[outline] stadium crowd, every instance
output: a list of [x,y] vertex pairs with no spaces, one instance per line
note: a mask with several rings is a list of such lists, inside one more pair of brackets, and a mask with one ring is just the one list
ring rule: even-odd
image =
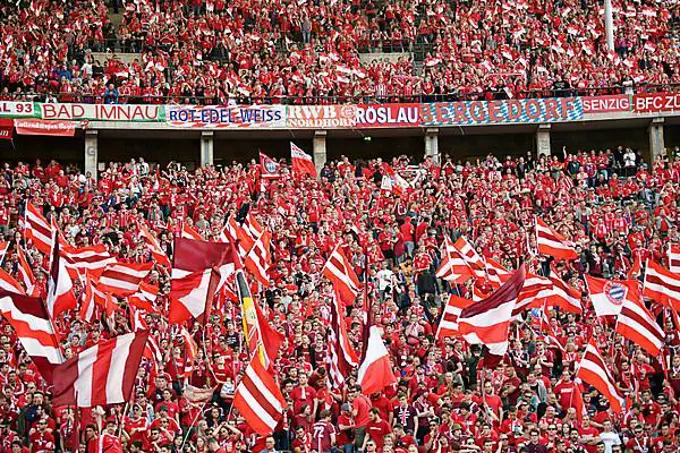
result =
[[[0,1],[0,29],[4,38],[0,46],[0,83],[2,99],[39,99],[52,102],[118,103],[333,103],[353,100],[392,101],[479,99],[605,94],[672,89],[680,82],[677,33],[679,5],[671,0],[614,1],[615,51],[607,51],[601,2],[593,0],[563,0],[548,3],[534,0],[492,1],[367,1],[216,0],[112,1],[115,10],[122,14],[120,26],[113,26],[105,0],[75,0],[55,3],[48,0]],[[395,59],[361,60],[360,53],[414,51],[415,59],[405,54]],[[114,54],[117,50],[140,54],[129,65]],[[104,58],[95,58],[93,52],[105,52]]]
[[[154,259],[139,233],[138,224],[150,229],[171,258],[173,240],[187,223],[207,240],[218,240],[227,220],[247,204],[250,212],[272,235],[271,286],[253,292],[273,326],[287,336],[274,368],[288,407],[271,438],[256,435],[231,404],[239,377],[248,361],[237,301],[223,293],[205,326],[189,322],[188,329],[198,347],[193,368],[187,362],[189,343],[167,320],[170,269],[156,263],[146,282],[160,286],[159,296],[143,317],[161,351],[143,359],[135,382],[133,403],[80,412],[81,452],[310,452],[507,453],[668,453],[680,451],[680,354],[680,335],[667,309],[655,312],[667,335],[661,363],[638,346],[613,334],[613,323],[594,315],[582,277],[639,278],[647,257],[667,265],[666,248],[680,241],[678,226],[679,148],[647,164],[635,150],[618,147],[556,156],[489,157],[466,163],[445,155],[440,165],[427,158],[419,164],[402,157],[385,164],[380,158],[352,163],[346,158],[325,165],[319,180],[291,177],[285,161],[280,179],[262,180],[258,163],[199,168],[191,173],[175,162],[160,170],[141,159],[109,164],[98,178],[57,162],[5,164],[0,177],[0,231],[10,244],[2,262],[3,269],[19,280],[18,248],[22,248],[34,273],[40,297],[46,297],[49,261],[22,233],[24,207],[29,201],[58,225],[73,246],[103,244],[121,262],[148,262]],[[530,310],[511,326],[511,349],[501,365],[493,369],[478,367],[483,351],[457,337],[434,340],[446,292],[471,299],[476,291],[487,291],[483,278],[452,286],[435,277],[445,235],[454,239],[463,235],[475,244],[479,254],[512,270],[524,260],[530,272],[557,276],[582,294],[583,314]],[[50,391],[17,340],[17,334],[5,320],[0,321],[0,453],[73,451],[74,408],[52,406]],[[363,291],[345,315],[350,342],[360,351],[365,320],[364,306],[370,307],[389,351],[397,384],[369,397],[361,394],[354,371],[340,389],[329,385],[327,337],[332,289],[320,272],[329,254],[340,241],[362,283]],[[119,299],[112,317],[98,308],[94,322],[84,322],[73,309],[61,315],[55,324],[68,357],[113,335],[131,331],[133,322],[127,299]],[[574,382],[574,373],[584,347],[592,337],[605,352],[619,391],[627,398],[623,414],[614,413],[603,397],[586,384]],[[570,262],[537,255],[533,224],[536,214],[578,246],[579,258]],[[411,187],[400,195],[380,188],[386,168],[409,175]],[[100,428],[120,442],[98,445]],[[582,394],[584,414],[576,414],[575,393]],[[79,300],[84,289],[76,282]]]

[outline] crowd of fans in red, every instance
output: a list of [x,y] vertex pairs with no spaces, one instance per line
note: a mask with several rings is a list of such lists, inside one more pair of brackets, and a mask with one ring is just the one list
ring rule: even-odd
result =
[[[166,323],[169,270],[157,264],[148,279],[162,288],[154,312],[145,317],[162,352],[160,362],[142,359],[131,405],[108,407],[102,416],[83,410],[80,452],[98,452],[98,427],[121,440],[123,452],[143,452],[342,451],[388,452],[669,453],[679,451],[680,334],[669,318],[659,315],[667,333],[667,378],[657,359],[613,333],[612,326],[594,316],[584,292],[582,316],[551,310],[546,316],[564,352],[545,339],[537,313],[531,312],[511,327],[511,347],[504,363],[496,369],[477,369],[482,351],[458,339],[434,340],[444,292],[454,291],[470,299],[475,282],[451,288],[434,276],[444,235],[468,237],[481,255],[513,269],[525,258],[530,273],[553,272],[574,287],[584,291],[583,274],[625,278],[635,258],[664,260],[665,246],[680,241],[678,226],[679,149],[646,165],[635,151],[620,147],[609,150],[576,152],[563,157],[488,158],[464,163],[445,155],[441,165],[428,159],[414,167],[405,156],[390,162],[397,172],[408,167],[413,189],[400,196],[380,190],[382,159],[352,164],[346,158],[325,166],[319,180],[285,177],[261,184],[257,163],[201,168],[192,173],[174,163],[158,172],[143,160],[109,164],[97,180],[56,162],[6,165],[0,174],[0,232],[12,243],[1,266],[17,276],[16,247],[24,247],[44,297],[48,259],[22,238],[20,223],[24,205],[29,200],[58,222],[68,241],[79,246],[102,243],[120,260],[141,262],[153,259],[135,227],[138,221],[154,231],[168,255],[184,221],[189,223],[207,239],[217,240],[226,220],[246,201],[258,221],[273,232],[271,277],[273,285],[254,294],[265,309],[272,325],[287,335],[274,369],[289,407],[272,437],[257,437],[231,406],[235,386],[247,361],[237,301],[222,297],[207,324],[189,326],[199,349],[192,373],[185,375],[186,346],[175,328]],[[332,289],[320,272],[326,258],[340,239],[366,288],[346,317],[350,340],[360,351],[365,317],[361,309],[367,296],[377,324],[382,327],[398,384],[381,394],[362,396],[351,375],[342,389],[328,387],[326,342]],[[72,451],[73,409],[51,407],[50,391],[21,347],[11,326],[0,320],[0,453]],[[588,338],[595,338],[628,401],[623,414],[615,415],[597,392],[571,378]],[[68,356],[116,334],[131,331],[131,322],[123,302],[112,320],[103,317],[88,325],[70,311],[56,321]],[[536,214],[580,246],[580,260],[558,263],[530,252],[535,248],[531,227]],[[186,385],[208,389],[209,402],[199,402]],[[586,415],[576,415],[574,393],[582,391]]]
[[[562,0],[548,3],[536,0],[488,1],[401,1],[381,2],[370,0],[307,1],[277,0],[161,0],[113,1],[123,17],[120,26],[111,25],[105,0],[75,0],[57,3],[46,0],[0,1],[0,83],[3,99],[23,99],[36,92],[42,100],[64,102],[147,103],[193,103],[266,102],[331,103],[351,100],[406,101],[449,99],[521,98],[531,96],[607,94],[632,90],[667,90],[680,82],[678,44],[672,33],[678,22],[678,4],[669,0],[614,1],[615,52],[607,52],[602,4],[594,0]],[[361,62],[360,53],[373,51],[415,51],[418,65],[410,56]],[[125,64],[110,51],[140,52],[133,63]],[[107,51],[106,59],[95,59],[90,51]]]

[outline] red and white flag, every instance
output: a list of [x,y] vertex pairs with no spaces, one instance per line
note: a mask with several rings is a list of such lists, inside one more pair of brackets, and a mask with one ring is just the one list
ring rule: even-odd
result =
[[458,330],[469,344],[481,344],[487,346],[491,354],[498,356],[502,356],[507,352],[508,344],[509,327],[515,305],[520,292],[524,284],[526,273],[525,265],[523,264],[502,286],[488,297],[463,309],[458,319]]
[[593,277],[585,275],[585,280],[590,294],[590,298],[594,308],[597,317],[608,316],[619,316],[624,302],[629,296],[632,297],[638,292],[637,287],[637,282],[633,281],[612,281]]
[[528,273],[524,285],[519,294],[513,313],[513,317],[517,316],[527,309],[532,308],[543,308],[544,304],[543,299],[548,296],[552,286],[551,280],[534,274]]
[[366,346],[367,349],[364,360],[359,368],[358,372],[357,383],[361,386],[363,394],[370,395],[382,391],[384,388],[395,384],[397,380],[392,369],[389,352],[387,350],[382,339],[380,329],[376,326],[371,326],[368,339]]
[[96,305],[106,312],[107,317],[112,316],[116,309],[117,305],[111,293],[102,290],[101,286],[89,272],[86,272],[85,279],[85,290],[83,294],[79,317],[89,323],[93,320]]
[[99,279],[102,289],[116,296],[125,297],[133,294],[138,291],[140,284],[148,275],[153,267],[153,263],[126,263],[118,261],[107,266]]
[[54,375],[53,406],[57,407],[71,405],[85,408],[123,403],[130,400],[135,380],[149,333],[147,330],[118,336],[110,340],[103,341],[81,352],[56,368]]
[[307,154],[300,148],[292,142],[290,142],[292,166],[293,175],[301,176],[305,174],[317,179],[317,171],[313,160],[311,156]]
[[50,253],[50,271],[46,301],[47,310],[53,320],[55,319],[63,312],[77,307],[77,300],[75,296],[73,284],[70,276],[66,268],[65,260],[61,256],[60,249],[59,230],[54,221],[52,227],[52,249]]
[[445,236],[444,241],[442,255],[442,260],[440,265],[436,272],[436,277],[454,284],[462,284],[474,276],[474,272],[460,253],[448,236]]
[[454,244],[454,246],[468,265],[473,271],[476,277],[481,278],[486,278],[486,268],[484,260],[477,252],[472,244],[462,235]]
[[587,347],[584,355],[581,360],[576,376],[593,387],[606,397],[609,402],[612,409],[617,413],[621,413],[625,401],[615,386],[615,381],[596,345],[592,341]]
[[668,249],[668,253],[669,269],[672,273],[680,274],[680,244],[670,244]]
[[561,279],[557,277],[549,277],[552,283],[552,287],[545,298],[547,306],[551,307],[555,306],[566,312],[577,313],[582,313],[581,299],[581,295],[579,291],[568,285]]
[[13,328],[26,353],[30,356],[43,378],[51,385],[53,381],[53,373],[56,366],[64,362],[64,358],[61,351],[58,338],[55,332],[49,315],[40,299],[22,295],[6,293],[0,293],[0,314]]
[[436,339],[459,336],[460,334],[458,328],[458,319],[462,311],[474,302],[471,300],[449,294],[442,315],[436,335]]
[[351,265],[342,250],[342,242],[339,242],[334,249],[329,257],[322,270],[322,275],[330,280],[337,290],[344,305],[352,305],[354,301],[359,293],[359,283],[358,278]]
[[36,248],[41,252],[45,254],[49,254],[52,247],[52,234],[50,224],[38,209],[31,203],[27,201],[25,212],[25,227],[24,236],[27,241],[31,240]]
[[335,289],[331,306],[331,324],[329,330],[328,340],[329,346],[329,374],[331,382],[334,388],[340,388],[349,374],[352,367],[358,366],[359,360],[357,355],[349,340],[346,324],[343,318],[344,315],[339,298],[340,298]]
[[219,281],[219,274],[212,268],[207,268],[201,271],[194,272],[179,278],[175,278],[171,280],[171,290],[168,296],[170,300],[170,308],[168,318],[168,322],[172,324],[185,322],[193,317],[201,322],[205,319],[205,315],[209,316],[210,311],[216,288]]
[[680,311],[680,274],[676,274],[667,270],[653,260],[648,260],[647,263],[643,289],[643,296],[653,300],[661,304],[666,307],[671,307],[677,311]]
[[[178,238],[174,244],[174,250],[173,265],[171,273],[171,287],[176,290],[175,295],[180,298],[189,298],[185,300],[189,305],[185,306],[177,299],[175,304],[171,304],[171,312],[170,316],[174,319],[183,319],[188,315],[193,316],[200,321],[207,321],[214,296],[214,292],[219,290],[228,277],[235,272],[235,255],[231,242],[221,243]],[[207,291],[202,310],[198,304],[201,291]],[[172,286],[174,280],[185,279],[176,285]],[[206,277],[210,287],[198,287],[205,284]],[[205,273],[212,268],[214,273]],[[190,273],[194,275],[189,278]],[[192,284],[197,286],[191,288]]]
[[182,230],[181,233],[181,237],[187,239],[200,240],[204,240],[204,239],[199,232],[185,222],[183,222]]
[[[0,241],[0,266],[3,262],[6,254],[9,247],[9,242],[7,241]],[[18,249],[21,246],[17,246]]]
[[486,259],[485,262],[486,278],[493,288],[496,289],[501,287],[503,283],[509,279],[511,275],[511,273],[496,261],[492,259]]
[[141,234],[155,261],[160,265],[170,268],[171,266],[170,260],[165,252],[161,247],[156,238],[139,222],[138,222],[137,226]]
[[37,298],[38,292],[38,288],[35,283],[36,283],[35,277],[30,265],[29,265],[22,247],[18,246],[17,248],[18,268],[18,272],[24,285],[27,294]]
[[658,356],[664,344],[665,336],[664,332],[656,322],[654,317],[647,309],[644,305],[637,289],[637,288],[631,290],[623,302],[621,312],[617,319],[616,332],[640,346],[653,357]]
[[24,289],[18,281],[14,279],[11,275],[7,273],[4,269],[0,268],[0,291],[6,291],[17,294],[23,295],[27,294]]
[[270,232],[265,230],[255,242],[246,256],[244,261],[244,265],[249,272],[263,285],[267,288],[271,283],[268,273],[272,261],[271,248],[271,242],[272,236]]
[[198,348],[191,334],[187,330],[183,325],[179,333],[181,337],[184,341],[184,345],[186,354],[186,358],[183,373],[184,377],[186,378],[190,377],[193,372],[194,368],[194,362],[198,354]]
[[544,221],[537,217],[536,218],[536,223],[537,249],[538,253],[543,255],[552,256],[558,259],[569,260],[577,259],[578,255],[572,244],[561,235],[548,226]]
[[239,257],[245,259],[257,240],[264,234],[265,230],[249,211],[242,223],[238,223],[235,216],[231,216],[223,233],[225,236],[223,242],[229,242],[230,239],[233,244],[236,244]]
[[143,310],[150,312],[156,312],[157,310],[154,304],[159,292],[159,287],[155,285],[146,282],[142,282],[137,292],[128,297],[129,304]]
[[61,246],[61,255],[65,262],[66,267],[72,280],[80,279],[84,276],[86,271],[95,276],[100,275],[109,264],[114,264],[117,260],[110,255],[106,248],[103,244],[78,248],[65,244]]
[[260,150],[259,154],[259,158],[261,171],[261,177],[264,179],[276,179],[281,177],[281,168],[280,164],[262,152]]
[[262,365],[257,356],[253,356],[246,370],[244,375],[236,389],[234,397],[233,404],[253,431],[262,436],[271,435],[287,407],[286,401],[281,392],[272,374]]

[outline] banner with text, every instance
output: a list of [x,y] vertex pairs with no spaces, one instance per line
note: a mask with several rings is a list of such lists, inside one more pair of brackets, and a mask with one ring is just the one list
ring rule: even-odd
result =
[[165,116],[167,124],[173,127],[188,128],[286,128],[286,107],[279,105],[254,105],[232,106],[208,106],[186,105],[166,105],[165,110]]
[[295,105],[293,106],[288,106],[287,117],[287,127],[293,129],[300,128],[323,129],[335,129],[352,128],[354,124],[356,115],[356,105]]
[[39,117],[39,113],[35,109],[36,104],[32,102],[20,102],[0,101],[0,117],[9,118],[22,118]]
[[22,135],[58,136],[73,137],[75,133],[78,123],[73,121],[65,120],[59,120],[53,121],[37,119],[18,119],[14,121],[17,134]]
[[633,111],[639,113],[665,112],[680,111],[680,93],[654,93],[650,94],[638,94],[633,96]]
[[587,97],[580,98],[583,106],[583,114],[596,114],[620,112],[630,112],[631,108],[631,95],[611,95]]
[[164,106],[154,105],[101,104],[40,104],[36,103],[36,108],[40,113],[40,118],[47,120],[81,120],[104,121],[129,122],[149,122],[162,121],[164,113]]
[[356,107],[355,128],[382,128],[405,127],[420,127],[420,118],[421,104],[361,104]]
[[422,126],[473,125],[525,123],[546,123],[579,120],[583,118],[583,106],[580,98],[547,98],[545,99],[533,99],[490,101],[475,101],[422,104],[421,121]]

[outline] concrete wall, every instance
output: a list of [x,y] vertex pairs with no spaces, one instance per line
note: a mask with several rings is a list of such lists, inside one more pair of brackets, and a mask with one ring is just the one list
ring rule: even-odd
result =
[[440,135],[439,140],[439,151],[443,159],[446,154],[452,157],[454,161],[480,158],[485,156],[490,153],[501,157],[509,155],[514,156],[526,155],[527,151],[534,151],[536,146],[535,135],[530,133],[514,134],[510,133],[502,135]]
[[551,142],[553,154],[560,155],[563,146],[567,146],[568,151],[573,152],[580,150],[586,151],[613,148],[619,145],[636,149],[640,149],[648,159],[649,149],[649,136],[646,128],[631,128],[629,129],[591,130],[584,129],[579,131],[561,132],[551,131]]
[[328,160],[335,160],[340,158],[340,156],[345,155],[351,159],[366,159],[380,157],[384,159],[389,159],[403,155],[409,156],[417,162],[422,161],[424,156],[424,141],[422,136],[406,137],[379,137],[371,136],[370,140],[362,138],[350,139],[343,139],[328,137],[326,143]]
[[63,162],[77,163],[83,169],[84,157],[84,136],[79,133],[76,137],[70,138],[59,138],[35,136],[16,135],[13,140],[0,140],[0,161],[14,163],[18,161],[30,162],[33,163],[38,157],[44,164],[51,159],[56,159]]
[[[189,167],[198,164],[199,160],[200,140],[196,139],[120,139],[106,138],[99,136],[99,162],[118,161],[124,161],[142,156],[149,162],[157,162],[164,167],[172,160],[184,163]],[[79,149],[80,153],[84,153],[83,144]]]

